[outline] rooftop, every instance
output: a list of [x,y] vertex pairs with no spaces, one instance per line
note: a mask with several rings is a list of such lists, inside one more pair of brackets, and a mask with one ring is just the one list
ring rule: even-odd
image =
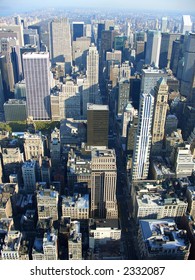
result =
[[90,195],[86,194],[82,196],[79,194],[76,193],[72,196],[63,196],[62,203],[65,207],[72,207],[82,209],[89,209],[89,196]]

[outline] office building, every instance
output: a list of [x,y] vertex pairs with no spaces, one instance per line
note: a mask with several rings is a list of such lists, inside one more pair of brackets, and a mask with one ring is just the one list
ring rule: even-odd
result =
[[128,124],[133,122],[134,116],[137,116],[138,112],[132,105],[130,102],[129,102],[125,108],[124,113],[123,111],[122,126],[122,137],[127,137],[127,128]]
[[164,137],[165,125],[167,111],[168,105],[168,86],[164,78],[162,78],[157,82],[157,86],[155,87],[154,94],[155,99],[154,102],[154,114],[153,118],[152,135],[152,154],[154,154],[161,153],[162,149],[163,141]]
[[124,78],[120,80],[118,84],[118,102],[117,107],[118,105],[117,112],[117,116],[118,118],[122,118],[123,113],[130,99],[130,82]]
[[70,225],[70,231],[68,241],[68,259],[71,260],[82,260],[82,233],[80,233],[80,222],[76,221],[72,221]]
[[13,121],[25,121],[27,118],[26,101],[22,100],[14,99],[9,99],[8,101],[4,103],[4,110],[5,120],[6,122]]
[[27,108],[28,116],[32,116],[34,120],[49,120],[51,115],[50,111],[50,97],[51,77],[50,68],[49,53],[39,53],[27,53],[23,54],[24,77],[26,84],[26,94]]
[[89,48],[89,50],[87,56],[87,72],[86,70],[88,84],[89,88],[89,102],[94,103],[95,99],[95,95],[97,95],[98,91],[99,73],[99,54],[95,45],[93,43]]
[[173,157],[174,159],[174,170],[176,174],[176,177],[179,178],[190,176],[192,175],[192,173],[195,169],[195,161],[193,158],[193,156],[190,149],[190,144],[186,143],[183,144],[175,149]]
[[52,131],[51,135],[50,148],[50,154],[52,167],[58,165],[60,163],[61,157],[61,151],[60,134],[60,130],[56,128]]
[[145,60],[145,64],[147,64],[158,68],[159,66],[160,47],[161,43],[161,33],[158,31],[154,31],[150,30],[149,32],[148,30],[147,37],[146,49]]
[[149,167],[149,160],[151,145],[152,136],[151,133],[153,115],[154,101],[154,97],[150,94],[144,92],[141,95],[139,111],[139,118],[134,149],[133,158],[132,174],[131,175],[133,180],[146,179],[148,175]]
[[24,147],[25,159],[28,160],[34,159],[37,160],[40,158],[38,157],[44,156],[44,146],[42,137],[41,133],[37,134],[31,134],[27,132],[25,133],[24,134]]
[[190,15],[183,15],[182,18],[182,23],[181,30],[182,34],[186,35],[184,34],[187,32],[191,32],[192,30],[192,21]]
[[24,80],[21,81],[15,84],[15,88],[14,95],[15,99],[21,99],[26,100],[26,85]]
[[50,40],[50,52],[53,65],[54,64],[58,62],[62,62],[65,63],[65,73],[69,74],[71,72],[72,64],[72,53],[71,40],[71,36],[69,20],[66,18],[62,18],[60,19],[56,19],[50,22],[49,30]]
[[22,166],[22,174],[24,186],[24,189],[26,193],[34,193],[34,192],[36,189],[36,161],[32,160],[28,160],[30,161],[25,161]]
[[182,193],[182,189],[178,190],[176,195],[176,188],[172,185],[168,186],[165,180],[162,183],[145,181],[141,182],[140,181],[134,183],[131,189],[132,194],[133,206],[133,216],[137,221],[141,219],[160,219],[169,217],[177,219],[179,221],[184,214],[185,214],[187,210],[188,204],[187,202],[183,200]]
[[188,210],[191,217],[192,215],[193,221],[195,218],[195,186],[188,186],[186,191],[186,195],[188,203]]
[[193,80],[195,59],[195,33],[190,33],[187,38],[186,48],[184,54],[184,64],[181,81],[181,88],[180,90],[182,95],[188,97],[190,96],[191,86]]
[[163,219],[161,220],[140,220],[139,224],[138,237],[138,245],[140,257],[143,260],[188,260],[190,252],[190,242],[187,236],[187,232],[182,229],[178,229],[177,225],[174,220],[170,219]]
[[73,41],[76,41],[76,39],[84,36],[84,22],[72,22],[72,37]]
[[165,78],[166,81],[167,75],[167,74],[165,70],[161,69],[155,69],[151,67],[146,68],[148,69],[144,69],[142,70],[141,87],[141,92],[147,93],[151,93],[151,89],[152,91],[157,84],[157,81],[161,78]]
[[42,189],[37,191],[37,201],[38,219],[40,220],[48,218],[52,218],[54,222],[58,220],[58,200],[59,194],[57,191],[48,189]]
[[115,150],[107,149],[93,149],[91,153],[91,172],[92,170],[91,177],[91,217],[95,218],[118,219],[118,212],[116,198],[116,181],[117,177],[116,162],[116,157]]
[[99,105],[88,103],[87,108],[87,145],[90,146],[108,146],[108,137],[109,117],[109,109],[107,105]]
[[168,21],[167,17],[162,17],[161,22],[161,32],[167,32],[168,22]]

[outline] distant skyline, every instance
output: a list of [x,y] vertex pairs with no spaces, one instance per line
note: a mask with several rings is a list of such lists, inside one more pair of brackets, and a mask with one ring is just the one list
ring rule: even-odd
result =
[[171,11],[179,11],[184,13],[188,11],[189,12],[195,12],[195,5],[194,0],[165,0],[161,1],[155,0],[142,0],[138,1],[132,0],[100,0],[96,1],[84,0],[74,1],[70,2],[69,0],[49,0],[45,1],[35,0],[31,1],[21,0],[0,0],[0,15],[8,13],[12,13],[20,11],[26,11],[34,9],[44,8],[73,7],[81,7],[108,8],[117,8],[144,10],[160,10],[164,13]]

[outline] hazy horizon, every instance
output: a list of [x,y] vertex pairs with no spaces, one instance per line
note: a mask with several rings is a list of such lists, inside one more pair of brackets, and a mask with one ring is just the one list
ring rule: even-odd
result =
[[44,3],[39,0],[34,0],[32,4],[32,2],[26,2],[26,0],[17,0],[17,6],[15,0],[0,0],[0,15],[12,13],[20,11],[25,12],[33,9],[50,8],[92,8],[120,9],[145,10],[163,11],[164,13],[173,11],[178,12],[194,12],[195,10],[194,0],[166,0],[157,2],[156,0],[139,1],[139,2],[134,1],[130,0],[122,0],[118,1],[114,0],[99,0],[98,2],[94,1],[85,0],[81,0],[70,3],[69,1],[65,0],[48,0]]

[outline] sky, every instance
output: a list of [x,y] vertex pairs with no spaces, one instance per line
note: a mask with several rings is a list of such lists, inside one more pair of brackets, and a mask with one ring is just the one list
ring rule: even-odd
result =
[[195,0],[94,0],[71,0],[73,1],[67,0],[0,0],[0,14],[3,14],[4,11],[14,10],[18,11],[19,10],[27,11],[33,9],[41,8],[46,7],[95,7],[103,8],[101,7],[110,8],[116,8],[133,9],[152,10],[175,11],[190,11],[195,12]]

